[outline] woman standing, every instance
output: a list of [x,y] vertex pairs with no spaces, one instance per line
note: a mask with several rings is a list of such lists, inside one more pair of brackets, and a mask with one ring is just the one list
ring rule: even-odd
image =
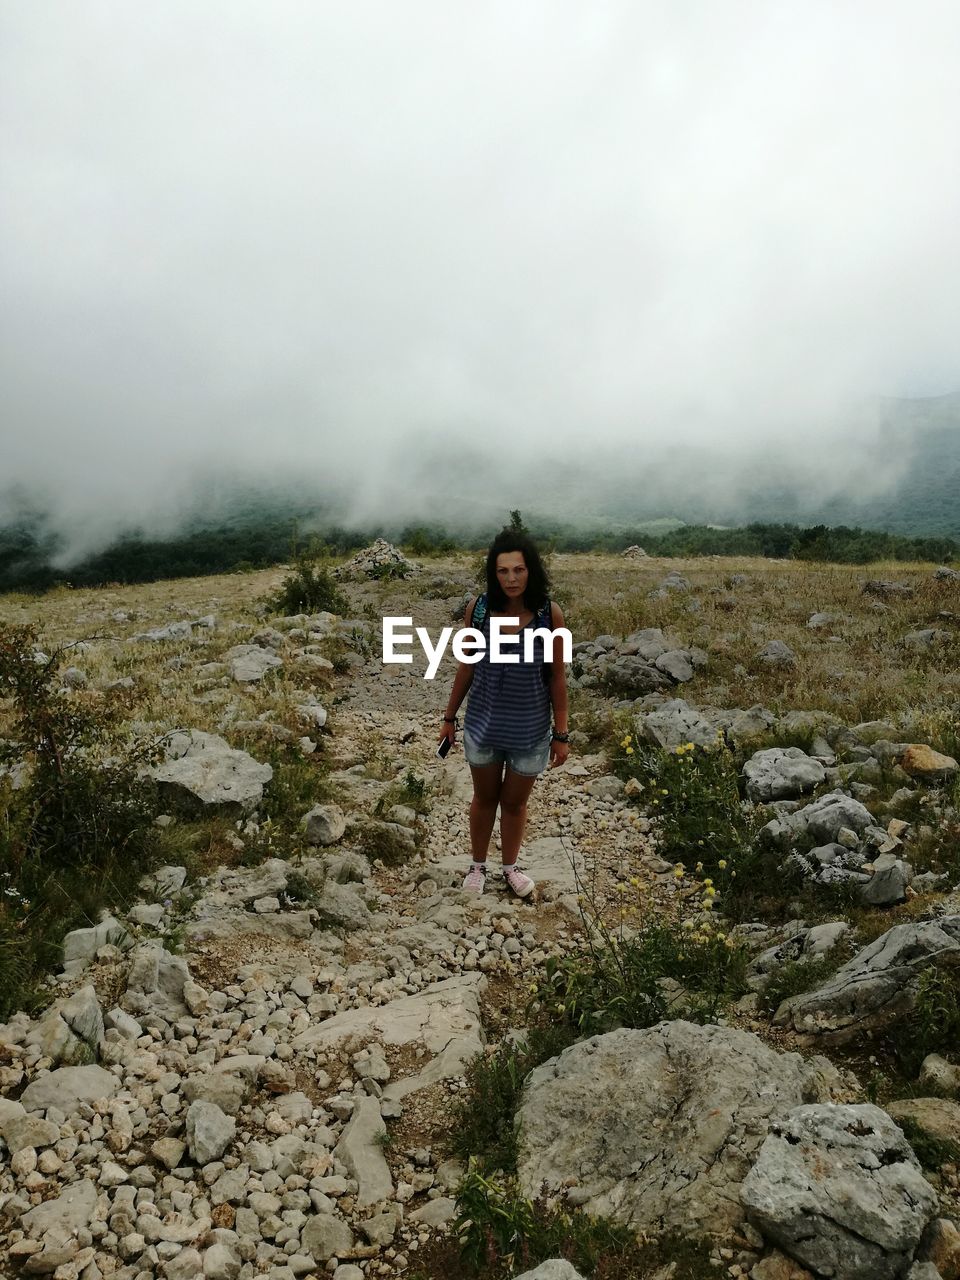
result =
[[[472,772],[474,792],[470,807],[471,864],[462,888],[479,893],[484,891],[488,848],[499,806],[503,875],[507,886],[521,898],[531,895],[535,882],[518,867],[517,861],[526,821],[527,801],[537,776],[547,768],[562,764],[568,757],[568,704],[561,638],[556,636],[547,662],[547,641],[534,637],[532,661],[524,661],[523,633],[528,627],[554,629],[564,626],[562,611],[548,596],[548,578],[536,547],[528,535],[506,528],[493,541],[486,558],[486,594],[470,599],[463,624],[481,631],[486,643],[480,663],[459,663],[439,738],[456,742],[456,713],[469,689],[470,695],[463,730],[465,756]],[[520,637],[510,651],[520,657],[517,663],[490,663],[490,617],[507,618],[514,624],[501,627],[501,635]]]

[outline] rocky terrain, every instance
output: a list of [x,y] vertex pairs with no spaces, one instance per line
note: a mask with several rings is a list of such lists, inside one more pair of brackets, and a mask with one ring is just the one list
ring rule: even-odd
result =
[[[776,697],[808,659],[799,644],[768,632],[737,652],[711,630],[752,590],[750,574],[703,577],[632,555],[648,625],[600,630],[601,612],[574,617],[574,752],[535,786],[521,865],[538,881],[536,902],[513,900],[492,873],[480,898],[462,892],[471,779],[459,748],[441,763],[434,753],[451,660],[431,685],[417,666],[382,665],[377,613],[411,613],[432,632],[461,614],[473,580],[464,560],[399,581],[381,574],[398,560],[378,547],[342,575],[356,616],[272,614],[229,595],[232,580],[66,595],[42,602],[4,601],[3,621],[40,615],[54,644],[79,641],[62,676],[65,697],[129,698],[130,733],[163,741],[152,771],[160,825],[209,824],[214,854],[149,870],[137,902],[67,935],[45,1007],[0,1024],[0,1250],[4,1274],[115,1280],[434,1276],[435,1243],[449,1235],[465,1166],[451,1155],[451,1107],[468,1094],[468,1064],[525,1026],[529,1000],[551,960],[585,949],[630,884],[650,911],[697,928],[723,921],[723,893],[706,911],[702,876],[661,856],[655,809],[611,765],[614,748],[595,727],[614,713],[628,716],[637,741],[663,750],[746,747],[743,802],[762,818],[758,844],[804,882],[805,905],[842,888],[875,925],[869,942],[843,914],[726,922],[749,952],[748,991],[711,1023],[678,1017],[585,1037],[532,1071],[522,1096],[517,1177],[522,1190],[625,1224],[647,1239],[669,1232],[712,1241],[712,1273],[761,1280],[956,1280],[960,1275],[960,1048],[927,1055],[909,1094],[879,1103],[868,1092],[869,1051],[891,1027],[915,1016],[932,974],[960,974],[960,848],[951,864],[935,836],[955,823],[958,763],[916,710],[862,719]],[[960,575],[928,570],[908,587],[880,578],[858,583],[855,594],[902,667],[920,661],[936,706],[960,706],[956,675]],[[263,806],[281,780],[274,758],[317,772],[283,838]],[[766,1013],[761,996],[780,971],[833,953],[845,959]],[[843,606],[809,613],[801,624],[812,645],[832,644],[854,597],[847,583]],[[572,1264],[557,1258],[526,1272],[523,1280],[577,1280]],[[954,1157],[923,1166],[908,1137],[921,1131]],[[557,582],[576,585],[572,556],[555,564]],[[922,819],[897,818],[898,806],[923,797]],[[748,745],[793,735],[805,745]],[[914,590],[923,596],[923,616],[908,615]],[[684,1279],[667,1260],[656,1276]],[[738,681],[751,697],[722,697]]]

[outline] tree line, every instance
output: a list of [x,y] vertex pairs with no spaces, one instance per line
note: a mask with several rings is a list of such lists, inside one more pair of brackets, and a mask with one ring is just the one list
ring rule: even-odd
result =
[[[460,550],[474,552],[486,545],[492,530],[464,532],[433,524],[399,527],[386,525],[353,530],[333,523],[313,530],[308,540],[300,534],[298,522],[276,516],[239,527],[235,524],[192,530],[163,540],[130,533],[100,551],[64,568],[55,564],[59,546],[39,525],[15,524],[0,530],[0,591],[43,592],[62,584],[81,587],[150,582],[170,578],[253,571],[302,557],[324,558],[348,555],[379,537],[386,537],[414,557],[428,557]],[[620,525],[603,532],[531,518],[528,529],[549,551],[616,553],[638,544],[651,556],[692,557],[712,555],[747,556],[861,564],[879,560],[948,562],[958,557],[958,542],[946,537],[917,537],[856,527],[752,522],[736,529],[687,524],[668,532],[653,534],[643,528]]]

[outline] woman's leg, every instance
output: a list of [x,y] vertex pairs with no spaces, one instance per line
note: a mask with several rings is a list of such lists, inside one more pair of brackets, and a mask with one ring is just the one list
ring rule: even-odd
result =
[[525,827],[527,811],[527,801],[537,777],[517,773],[508,768],[501,787],[499,797],[501,820],[501,842],[502,862],[507,866],[514,864],[517,859]]
[[486,858],[495,820],[497,807],[500,797],[503,772],[503,762],[482,766],[471,766],[474,790],[469,812],[472,857],[475,862],[484,862]]

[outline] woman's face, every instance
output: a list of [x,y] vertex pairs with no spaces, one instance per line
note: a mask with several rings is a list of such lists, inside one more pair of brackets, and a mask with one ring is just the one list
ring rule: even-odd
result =
[[519,551],[499,553],[496,560],[496,573],[499,585],[509,601],[522,601],[527,585],[529,574],[523,553]]

